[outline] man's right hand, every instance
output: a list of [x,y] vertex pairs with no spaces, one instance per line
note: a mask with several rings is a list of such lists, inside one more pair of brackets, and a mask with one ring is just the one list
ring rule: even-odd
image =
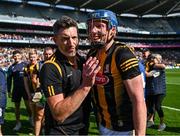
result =
[[98,73],[101,67],[99,65],[99,59],[98,61],[96,57],[89,57],[87,61],[83,64],[83,68],[82,79],[83,77],[82,85],[86,87],[92,87],[94,85],[95,81],[96,74]]

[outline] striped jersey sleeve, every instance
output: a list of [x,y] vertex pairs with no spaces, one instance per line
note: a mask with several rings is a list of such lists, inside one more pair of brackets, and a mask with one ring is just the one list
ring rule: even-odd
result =
[[46,98],[49,97],[62,93],[62,72],[60,66],[56,63],[52,62],[52,63],[47,61],[42,67],[40,73],[40,79],[41,87],[44,93]]
[[120,72],[121,72],[122,78],[124,80],[130,79],[135,77],[139,75],[140,75],[140,69],[139,71],[138,61],[136,57],[132,51],[131,51],[129,47],[125,46],[123,46],[119,48],[116,53],[116,60],[117,66]]

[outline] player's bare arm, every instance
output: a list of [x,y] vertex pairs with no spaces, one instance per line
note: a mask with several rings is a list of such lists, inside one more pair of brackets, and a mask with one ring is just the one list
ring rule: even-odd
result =
[[54,118],[59,121],[62,122],[79,108],[81,104],[89,92],[91,88],[95,81],[95,77],[99,70],[100,70],[100,66],[98,66],[99,61],[95,58],[90,57],[83,66],[83,70],[82,77],[83,78],[81,86],[79,87],[77,91],[76,91],[71,95],[65,98],[64,98],[63,94],[60,94],[47,98],[47,101],[52,112]]
[[133,106],[133,116],[135,131],[135,135],[145,135],[146,127],[146,117],[147,115],[145,102],[144,97],[143,85],[142,81],[141,77],[142,79],[141,75],[139,75],[131,79],[125,80],[124,83],[126,87],[131,100],[133,105],[132,108]]

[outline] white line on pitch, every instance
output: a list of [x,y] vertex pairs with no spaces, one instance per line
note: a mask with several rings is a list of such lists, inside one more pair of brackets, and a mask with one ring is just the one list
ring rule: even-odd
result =
[[177,111],[180,111],[180,109],[175,108],[166,106],[161,106],[164,108]]
[[175,85],[180,85],[179,83],[166,82],[166,84]]

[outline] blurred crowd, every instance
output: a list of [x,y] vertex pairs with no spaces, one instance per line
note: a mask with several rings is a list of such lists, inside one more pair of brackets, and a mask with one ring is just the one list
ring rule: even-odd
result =
[[[11,47],[0,47],[0,66],[4,68],[5,69],[13,63],[12,54],[13,51],[17,49],[21,50],[22,54],[22,60],[24,61],[28,61],[28,51],[32,48],[30,47],[23,48]],[[161,51],[157,50],[154,50],[153,53],[157,54],[157,53],[162,55],[164,63],[165,64],[168,66],[175,66],[175,65],[180,62],[178,62],[178,58],[180,58],[180,56],[179,51],[174,49],[175,50],[165,50]],[[40,48],[36,48],[38,52],[39,58],[39,60],[43,60],[43,48],[42,48],[38,47]],[[85,50],[78,50],[78,52],[81,56],[85,57],[87,54],[89,50],[87,49]],[[137,50],[137,53],[140,57],[142,54],[141,50]]]
[[29,40],[41,42],[43,43],[48,42],[53,42],[52,39],[52,37],[48,36],[47,37],[43,36],[44,37],[36,36],[32,36],[34,37],[20,35],[14,34],[0,34],[0,39],[4,39],[8,40],[12,39],[10,40],[26,40],[31,41]]
[[[14,51],[18,49],[22,52],[22,60],[26,62],[28,61],[28,51],[33,48],[24,48],[8,47],[0,47],[0,67],[4,68],[6,71],[7,69],[13,62],[12,54],[13,52]],[[39,58],[39,60],[42,60],[43,58],[43,49],[41,48],[36,48],[38,52]]]
[[[33,36],[28,36],[13,34],[0,34],[0,41],[3,40],[1,41],[7,40],[13,40],[17,41],[21,42],[19,41],[25,41],[23,42],[27,41],[29,43],[39,43],[43,44],[44,42],[44,44],[48,43],[50,44],[54,44],[53,39],[51,36],[46,36],[40,37],[42,36],[35,36],[37,35]],[[80,45],[90,45],[90,43],[88,39],[86,38],[84,39],[80,39],[79,42]],[[9,41],[11,42],[13,42],[13,41]],[[8,42],[10,42],[8,41],[6,41]]]
[[[34,49],[32,48],[27,48],[29,47],[24,48],[10,47],[0,47],[0,67],[2,67],[6,72],[8,68],[14,61],[12,57],[12,55],[13,51],[17,50],[17,49],[21,51],[22,53],[22,61],[27,62],[28,60],[28,53],[30,49]],[[43,60],[43,50],[45,49],[41,48],[36,48],[39,57],[38,58],[39,61]],[[86,57],[87,54],[89,50],[78,50],[78,52],[81,56]]]

